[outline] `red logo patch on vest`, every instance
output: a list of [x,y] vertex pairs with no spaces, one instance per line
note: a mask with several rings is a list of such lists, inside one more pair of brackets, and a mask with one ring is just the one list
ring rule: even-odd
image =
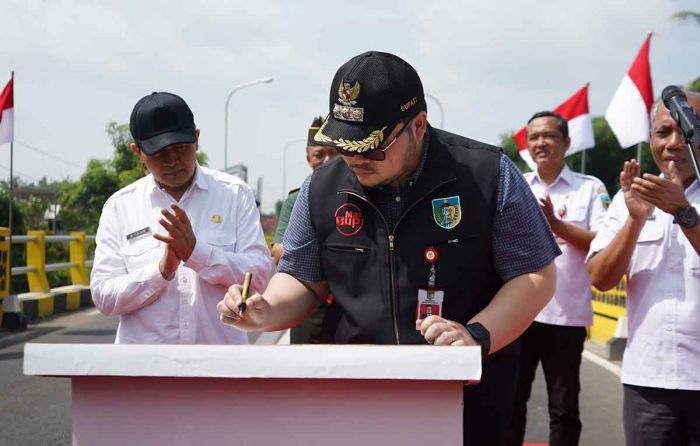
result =
[[364,220],[362,211],[356,204],[346,203],[338,207],[335,212],[335,223],[337,231],[342,235],[348,237],[356,234],[364,227]]

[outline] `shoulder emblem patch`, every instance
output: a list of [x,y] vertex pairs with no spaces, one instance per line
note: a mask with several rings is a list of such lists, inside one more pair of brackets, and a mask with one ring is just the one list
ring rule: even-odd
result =
[[434,220],[437,225],[445,229],[451,229],[457,226],[461,220],[462,215],[460,201],[460,196],[454,196],[450,197],[432,199],[432,208]]
[[605,210],[609,207],[611,200],[611,199],[605,187],[599,187],[596,192],[599,197],[604,208]]

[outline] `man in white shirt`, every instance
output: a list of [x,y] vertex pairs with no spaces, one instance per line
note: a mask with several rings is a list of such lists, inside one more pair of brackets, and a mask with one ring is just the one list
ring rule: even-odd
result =
[[97,244],[91,278],[92,297],[97,308],[105,315],[121,315],[115,343],[182,344],[247,344],[247,334],[220,325],[216,304],[230,285],[243,282],[245,272],[253,272],[252,288],[262,291],[271,268],[271,259],[264,238],[254,196],[245,183],[236,177],[199,166],[196,160],[199,132],[196,128],[191,110],[182,98],[170,93],[158,92],[144,97],[134,107],[130,122],[130,129],[135,142],[131,146],[150,174],[113,194],[105,203],[96,236]]
[[578,400],[580,389],[580,370],[581,356],[586,335],[586,326],[592,324],[591,286],[590,277],[585,267],[585,256],[610,200],[606,188],[598,178],[572,172],[563,160],[569,147],[568,123],[563,117],[550,111],[536,113],[528,122],[527,129],[528,151],[537,166],[537,172],[526,173],[525,178],[535,196],[539,201],[562,252],[555,260],[557,280],[555,295],[521,337],[521,356],[519,376],[512,422],[510,427],[509,444],[522,446],[525,432],[527,404],[538,363],[542,363],[548,393],[550,422],[550,445],[578,445],[581,429]]
[[[662,176],[645,173],[640,177],[640,165],[634,160],[626,162],[620,176],[621,190],[614,198],[603,225],[590,246],[588,266],[594,286],[602,290],[611,289],[627,273],[627,295],[628,340],[623,360],[622,381],[624,388],[623,418],[627,445],[700,445],[700,227],[697,210],[700,205],[700,190],[686,144],[679,128],[664,105],[658,102],[652,109],[650,142],[651,154]],[[700,111],[700,93],[688,93],[688,101],[695,111]]]

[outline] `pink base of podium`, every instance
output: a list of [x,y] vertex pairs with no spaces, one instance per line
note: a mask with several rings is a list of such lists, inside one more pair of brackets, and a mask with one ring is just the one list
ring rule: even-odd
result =
[[462,445],[462,383],[453,381],[428,382],[383,380],[237,379],[93,377],[73,377],[73,440],[75,445],[203,445],[207,444],[260,446],[289,445],[357,446],[362,445],[429,445],[439,438],[442,445]]
[[463,382],[479,380],[481,373],[480,349],[476,347],[388,346],[212,346],[30,344],[25,345],[24,374],[41,376],[63,376],[72,379],[73,444],[78,446],[227,445],[265,446],[279,445],[360,446],[379,445],[424,446],[428,444],[462,445]]

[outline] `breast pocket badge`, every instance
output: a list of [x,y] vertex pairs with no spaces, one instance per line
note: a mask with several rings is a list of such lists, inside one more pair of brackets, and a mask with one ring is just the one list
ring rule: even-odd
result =
[[433,315],[442,316],[442,308],[444,297],[444,290],[425,288],[418,288],[417,305],[417,319],[424,319]]

